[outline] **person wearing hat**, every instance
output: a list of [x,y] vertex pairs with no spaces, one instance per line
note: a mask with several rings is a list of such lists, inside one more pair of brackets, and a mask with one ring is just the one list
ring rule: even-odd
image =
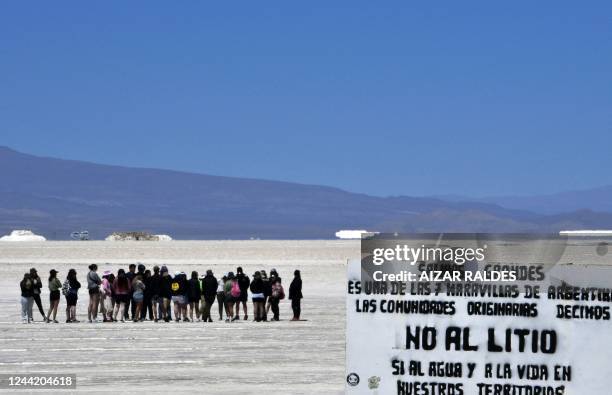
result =
[[250,284],[250,289],[252,298],[254,315],[255,321],[258,322],[263,321],[265,307],[264,284],[261,273],[260,271],[256,271],[253,276],[253,280]]
[[[60,298],[60,291],[62,287],[62,283],[57,277],[58,272],[54,269],[51,269],[49,273],[48,286],[50,293],[49,300],[50,298],[50,306],[46,318],[47,323],[53,322],[54,323],[59,323],[56,319]],[[51,316],[54,318],[51,320]]]
[[294,278],[290,285],[289,290],[289,298],[291,302],[293,313],[293,317],[290,321],[299,321],[301,312],[301,299],[303,298],[302,291],[302,283],[300,270],[294,270]]
[[37,273],[37,270],[34,268],[30,268],[30,276],[32,283],[33,299],[37,306],[39,311],[43,318],[43,322],[44,321],[48,320],[44,313],[44,310],[42,305],[41,296],[42,281]]

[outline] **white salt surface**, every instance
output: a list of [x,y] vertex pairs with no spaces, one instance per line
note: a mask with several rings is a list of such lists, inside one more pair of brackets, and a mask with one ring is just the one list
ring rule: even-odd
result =
[[[344,392],[345,368],[345,297],[346,259],[359,257],[359,241],[186,241],[134,243],[81,242],[9,243],[0,244],[0,373],[34,373],[77,374],[78,392],[249,394],[272,392],[279,394],[339,394]],[[75,268],[84,287],[88,264],[96,262],[100,271],[127,268],[127,263],[142,262],[150,268],[155,264],[167,264],[171,272],[178,270],[203,272],[211,267],[217,276],[241,265],[250,276],[257,269],[278,269],[287,292],[295,268],[302,270],[304,300],[302,306],[304,322],[289,322],[291,310],[289,300],[281,302],[281,322],[256,323],[251,321],[200,323],[86,323],[87,291],[79,292],[78,324],[45,324],[34,305],[35,324],[20,323],[19,282],[30,267],[36,267],[45,285],[42,297],[44,309],[48,309],[48,291],[46,281],[50,268],[56,268],[62,281],[69,268]],[[62,296],[57,319],[65,322],[65,301]],[[217,304],[211,309],[216,318]],[[249,302],[249,314],[252,319],[252,306]]]

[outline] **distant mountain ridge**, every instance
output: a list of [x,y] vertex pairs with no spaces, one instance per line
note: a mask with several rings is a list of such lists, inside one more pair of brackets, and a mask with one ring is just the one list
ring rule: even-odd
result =
[[550,215],[558,214],[589,209],[595,211],[612,213],[612,185],[587,189],[567,191],[549,194],[526,196],[516,195],[494,196],[479,198],[451,194],[434,196],[433,197],[444,201],[453,202],[465,202],[488,203],[498,205],[510,209],[521,210]]
[[529,196],[502,196],[485,198],[478,201],[501,205],[505,207],[532,211],[544,214],[557,214],[565,212],[580,210],[587,208],[598,211],[608,212],[612,212],[612,185],[582,190],[566,191],[552,194]]
[[456,202],[424,197],[377,197],[350,192],[331,187],[264,180],[206,175],[168,170],[115,166],[29,155],[6,147],[0,147],[0,230],[3,235],[14,229],[31,229],[49,239],[68,239],[71,231],[88,229],[92,238],[100,239],[115,231],[144,231],[169,234],[176,239],[239,239],[253,237],[286,239],[309,238],[333,238],[337,229],[362,228],[379,231],[455,231],[533,232],[556,231],[567,228],[612,227],[612,214],[581,210],[562,214],[544,215],[524,210],[510,209],[488,202]]

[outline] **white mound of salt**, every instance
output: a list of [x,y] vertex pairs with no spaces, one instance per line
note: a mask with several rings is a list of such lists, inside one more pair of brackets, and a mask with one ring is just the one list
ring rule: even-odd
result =
[[32,231],[28,230],[13,230],[10,234],[0,237],[0,241],[46,241],[46,238],[40,235],[35,235]]
[[366,236],[371,235],[378,234],[378,232],[370,232],[366,230],[341,230],[337,232],[336,231],[335,236],[340,239],[361,239],[364,235]]

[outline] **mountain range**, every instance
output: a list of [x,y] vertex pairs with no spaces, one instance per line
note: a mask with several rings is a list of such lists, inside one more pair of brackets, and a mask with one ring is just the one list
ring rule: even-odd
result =
[[7,147],[0,147],[0,233],[5,234],[14,229],[29,229],[50,239],[67,239],[72,231],[88,229],[92,238],[103,238],[114,231],[143,231],[168,234],[177,239],[229,239],[262,238],[292,239],[333,238],[336,230],[353,228],[394,232],[555,232],[563,229],[612,228],[612,186],[585,191],[570,192],[547,196],[475,199],[396,196],[392,197],[379,197],[349,192],[332,187],[265,180],[218,176],[157,169],[124,167],[36,156],[16,151]]

